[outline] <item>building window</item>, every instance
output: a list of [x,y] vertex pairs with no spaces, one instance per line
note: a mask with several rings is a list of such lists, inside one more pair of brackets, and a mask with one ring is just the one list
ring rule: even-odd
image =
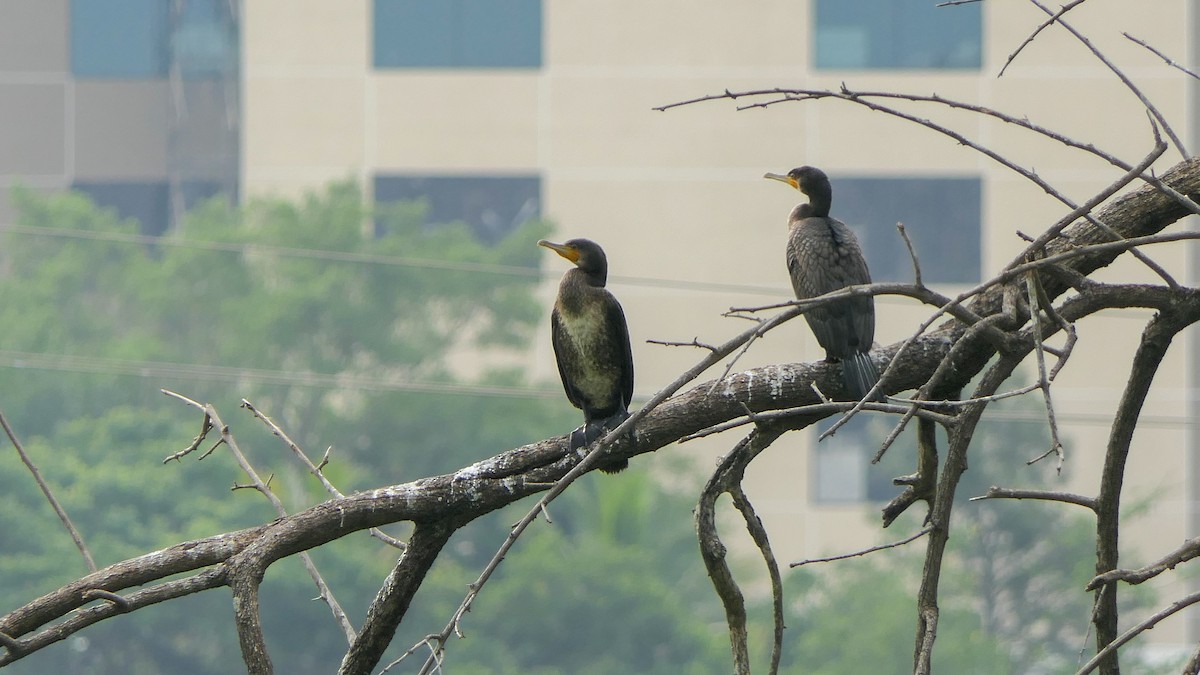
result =
[[158,0],[74,0],[71,4],[70,24],[71,66],[73,75],[83,78],[165,78],[173,62],[179,66],[182,75],[191,78],[221,76],[233,71],[237,64],[237,28],[232,6],[225,0],[188,0],[182,4]]
[[815,65],[819,69],[977,69],[981,67],[982,41],[982,25],[981,2],[938,7],[938,0],[816,0],[814,14],[815,35]]
[[161,0],[110,0],[106,2],[75,0],[71,2],[70,24],[71,68],[74,76],[89,78],[152,78],[165,76],[167,69],[167,28],[169,3]]
[[873,282],[913,282],[913,267],[896,227],[897,222],[903,222],[919,258],[924,283],[976,283],[980,280],[981,262],[981,182],[979,178],[867,178],[839,177],[832,180],[835,187],[832,215],[850,226],[856,233],[864,249]]
[[134,218],[140,222],[139,233],[155,235],[163,233],[167,228],[170,213],[168,187],[166,182],[117,182],[81,181],[73,184],[72,189],[84,193],[99,207],[113,209],[120,219]]
[[536,68],[542,65],[542,0],[395,0],[374,0],[374,66],[382,68]]
[[892,428],[894,418],[860,413],[840,428],[833,436],[817,443],[816,438],[838,418],[832,416],[824,423],[812,429],[813,447],[813,483],[811,493],[815,502],[823,504],[875,503],[889,501],[901,490],[892,483],[894,477],[914,472],[915,447],[903,436],[885,455],[879,465],[871,465],[871,460]]
[[468,176],[382,175],[374,179],[374,196],[377,203],[393,201],[422,199],[427,203],[426,222],[432,224],[463,222],[469,225],[480,239],[494,244],[523,223],[540,216],[541,182],[538,176]]

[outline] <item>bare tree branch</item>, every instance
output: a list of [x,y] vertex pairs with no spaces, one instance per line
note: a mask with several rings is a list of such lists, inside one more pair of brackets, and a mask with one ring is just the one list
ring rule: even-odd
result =
[[[1119,555],[1118,538],[1120,515],[1119,511],[1125,465],[1139,416],[1152,382],[1174,336],[1181,330],[1200,318],[1200,294],[1193,292],[1179,298],[1180,310],[1160,312],[1148,323],[1133,359],[1129,378],[1115,417],[1109,439],[1097,502],[1097,554],[1096,571],[1098,575],[1117,569]],[[1120,672],[1115,650],[1104,650],[1118,639],[1118,612],[1116,587],[1110,584],[1107,592],[1098,596],[1094,622],[1098,652],[1097,659],[1101,672],[1107,674]],[[1184,311],[1184,303],[1191,306]]]
[[998,78],[1003,76],[1004,73],[1023,49],[1034,41],[1040,32],[1055,22],[1061,16],[1075,7],[1083,3],[1086,0],[1074,0],[1064,5],[1054,14],[1048,19],[1039,25],[1008,57],[1004,65],[997,75]]
[[1162,127],[1182,157],[1187,158],[1191,157],[1180,139],[1175,133],[1164,116],[1130,79],[1101,51],[1093,45],[1091,41],[1062,18],[1063,12],[1055,12],[1046,7],[1038,0],[1029,0],[1036,6],[1050,16],[1052,20],[1060,25],[1069,32],[1079,41],[1121,81],[1141,102]]
[[1009,489],[993,486],[983,495],[970,498],[970,502],[991,499],[1012,499],[1021,500],[1025,499],[1055,501],[1083,506],[1094,512],[1096,508],[1096,500],[1085,496],[1063,492],[1032,490]]
[[1131,41],[1143,47],[1163,60],[1166,64],[1179,70],[1189,76],[1195,79],[1200,79],[1200,75],[1178,63],[1149,44],[1145,41],[1131,35],[1127,32],[1123,32],[1122,35]]
[[[751,672],[747,628],[747,618],[743,596],[725,559],[726,549],[717,532],[715,505],[719,495],[732,491],[737,491],[745,469],[756,456],[785,432],[785,426],[766,428],[759,426],[747,436],[723,459],[702,491],[696,513],[696,524],[702,559],[726,613],[735,673],[747,675]],[[772,673],[777,669],[782,635],[782,596],[776,596],[778,600],[775,605],[775,639],[772,657]],[[778,569],[768,547],[760,546],[772,572],[772,588],[778,588]],[[747,515],[747,525],[758,516]],[[756,529],[751,527],[752,536]]]
[[927,525],[912,535],[900,540],[886,544],[875,546],[856,552],[820,558],[808,559],[796,562],[790,563],[789,567],[794,568],[814,563],[831,562],[849,559],[856,557],[861,557],[872,553],[905,545],[912,542],[929,533],[933,529]]
[[[272,419],[263,413],[247,400],[243,398],[240,405],[249,411],[269,428],[275,436],[281,439],[307,468],[312,475],[318,479],[327,492],[335,497],[340,498],[345,496],[326,477],[321,469],[328,462],[328,451],[320,466],[314,465],[303,450]],[[368,531],[372,536],[389,545],[402,551],[406,548],[406,544],[402,541],[388,535],[377,528],[372,528]]]
[[[1085,675],[1100,667],[1103,673],[1103,664],[1115,660],[1117,650],[1141,633],[1152,628],[1160,621],[1200,601],[1200,593],[1194,593],[1172,603],[1167,607],[1145,619],[1116,637],[1078,670],[1076,675]],[[1193,668],[1190,663],[1188,669]]]

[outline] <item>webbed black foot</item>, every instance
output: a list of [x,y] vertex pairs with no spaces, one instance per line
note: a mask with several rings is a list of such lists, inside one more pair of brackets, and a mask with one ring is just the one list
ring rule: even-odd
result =
[[[569,442],[569,448],[573,451],[589,446],[615,428],[629,416],[626,411],[601,420],[593,420],[576,429],[571,432]],[[619,459],[602,461],[598,467],[603,472],[612,474],[624,470],[628,465],[628,459]]]

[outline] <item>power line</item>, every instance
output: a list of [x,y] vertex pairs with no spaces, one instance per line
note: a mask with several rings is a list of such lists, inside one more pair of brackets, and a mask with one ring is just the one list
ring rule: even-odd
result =
[[[0,225],[0,231],[31,236],[86,240],[144,246],[160,246],[240,254],[251,253],[265,253],[291,258],[460,272],[475,274],[488,274],[533,279],[551,278],[538,268],[522,266],[420,258],[270,245],[182,239],[173,237],[34,226]],[[709,292],[722,292],[771,297],[790,297],[790,289],[782,286],[774,287],[743,284],[619,275],[609,275],[610,282],[635,286]]]
[[0,361],[5,366],[16,369],[33,369],[65,372],[165,378],[186,378],[199,380],[229,382],[250,381],[262,384],[287,385],[332,389],[353,389],[371,391],[397,391],[540,399],[562,397],[561,391],[557,389],[407,380],[400,377],[372,376],[361,374],[335,374],[221,366],[189,363],[135,360],[101,357],[0,350]]

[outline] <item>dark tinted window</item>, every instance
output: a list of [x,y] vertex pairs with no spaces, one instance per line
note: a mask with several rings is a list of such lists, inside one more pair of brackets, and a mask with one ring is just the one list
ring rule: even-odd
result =
[[980,279],[981,253],[981,181],[977,178],[852,178],[831,177],[834,191],[832,215],[850,226],[858,235],[868,261],[873,281],[913,281],[912,261],[895,226],[898,221],[903,223],[920,259],[923,281],[927,283],[977,283]]
[[939,0],[815,0],[815,65],[820,69],[976,69],[981,67],[982,39],[981,2],[938,7]]
[[471,226],[481,239],[488,242],[496,242],[521,224],[540,215],[541,189],[540,178],[536,176],[468,176],[388,175],[375,177],[374,188],[376,202],[382,202],[423,198],[427,201],[429,208],[427,219],[430,224],[457,222],[464,222]]
[[162,0],[76,0],[71,3],[71,72],[78,77],[115,78],[149,78],[165,76],[167,68],[167,24],[169,3]]
[[522,68],[539,68],[542,60],[542,0],[374,0],[374,65],[383,68],[403,67]]
[[129,218],[137,219],[141,223],[140,232],[147,234],[159,234],[165,230],[169,221],[169,200],[167,183],[163,182],[76,182],[71,188],[87,194],[98,206],[114,209],[122,219]]

